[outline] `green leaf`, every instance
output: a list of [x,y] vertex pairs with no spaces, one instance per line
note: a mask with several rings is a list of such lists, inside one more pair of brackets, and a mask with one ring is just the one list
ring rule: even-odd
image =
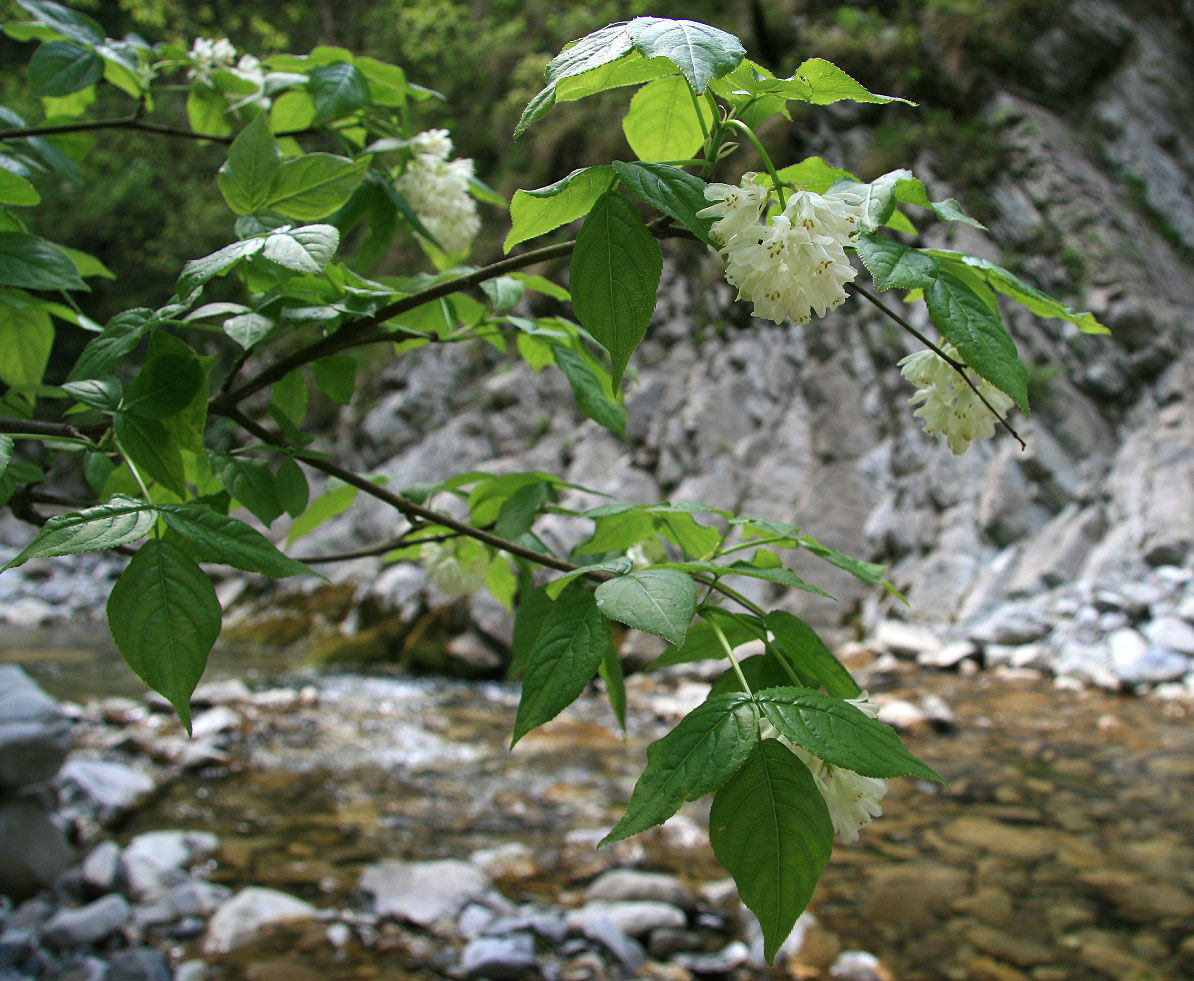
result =
[[706,183],[699,178],[680,169],[660,163],[640,162],[625,163],[619,161],[612,164],[622,182],[635,197],[678,221],[708,244],[714,244],[708,234],[714,219],[710,217],[699,218],[696,213],[710,204],[704,195]]
[[627,414],[625,408],[610,397],[606,387],[587,361],[572,351],[562,346],[554,346],[555,362],[570,383],[577,406],[584,414],[609,430],[625,438],[626,432]]
[[163,419],[176,414],[188,406],[200,388],[204,375],[198,359],[193,355],[168,354],[148,360],[128,388],[123,405],[124,411],[155,419]]
[[697,597],[695,584],[689,575],[670,569],[647,568],[602,583],[595,592],[597,606],[606,617],[660,637],[675,645],[682,645],[695,612]]
[[739,40],[731,34],[695,21],[650,17],[636,17],[624,27],[636,49],[647,58],[664,57],[677,66],[696,94],[703,94],[710,81],[731,71],[744,59],[745,51]]
[[[213,473],[235,500],[268,526],[281,514],[283,509],[279,499],[273,475],[265,464],[223,453],[211,452],[209,458]],[[292,541],[297,537],[291,529]]]
[[959,202],[951,198],[935,202],[930,200],[922,181],[915,178],[899,182],[896,191],[896,199],[901,202],[908,203],[931,210],[942,221],[958,221],[984,231],[986,227],[968,215]]
[[349,354],[337,354],[316,361],[311,364],[312,373],[320,390],[337,404],[346,405],[350,402],[355,390],[357,361]]
[[257,237],[232,243],[203,258],[188,261],[184,266],[177,283],[176,295],[183,298],[187,297],[196,289],[215,277],[228,271],[244,259],[261,251],[265,243],[263,238]]
[[41,199],[34,185],[24,178],[0,167],[0,205],[19,206],[33,206],[38,204]]
[[654,309],[662,265],[662,257],[658,244],[627,199],[615,191],[606,193],[594,204],[581,229],[571,258],[570,283],[574,310],[581,323],[610,354],[614,389],[618,388],[630,356],[644,337]]
[[601,562],[580,566],[551,581],[544,587],[547,596],[554,601],[570,583],[577,579],[595,572],[623,575],[633,570],[633,563],[625,557],[606,562]]
[[223,323],[222,328],[227,335],[245,350],[249,350],[264,338],[274,327],[273,321],[262,315],[254,312],[250,312],[231,317]]
[[49,557],[108,549],[130,543],[146,536],[152,529],[156,519],[152,507],[139,500],[117,495],[106,503],[77,512],[56,516],[48,520],[30,543],[4,567],[5,570],[19,566],[29,559],[37,557]]
[[820,156],[811,156],[799,162],[781,169],[777,173],[781,180],[789,182],[805,190],[824,195],[838,180],[847,180],[854,183],[858,183],[854,175],[845,170],[830,166]]
[[219,634],[222,611],[211,582],[185,552],[168,541],[151,540],[139,550],[115,584],[107,602],[107,616],[112,635],[126,662],[147,685],[167,698],[174,707],[185,727],[190,731],[189,698],[202,675],[209,652]]
[[269,130],[274,134],[297,132],[307,129],[314,122],[316,111],[314,103],[308,92],[300,90],[292,90],[283,93],[276,98],[270,108],[269,119]]
[[99,377],[136,347],[155,321],[154,312],[146,308],[135,308],[119,314],[112,318],[98,336],[94,337],[83,350],[70,374],[70,380],[75,381]]
[[620,730],[625,734],[626,728],[626,703],[627,699],[624,676],[617,650],[612,643],[608,646],[598,669],[600,676],[605,683],[608,697]]
[[65,36],[82,44],[97,44],[104,40],[103,28],[97,21],[86,15],[50,0],[17,0],[17,4],[32,17],[36,23],[52,29]]
[[245,523],[195,504],[161,505],[160,511],[167,526],[185,540],[188,549],[198,561],[226,564],[242,570],[280,578],[296,575],[317,575],[310,567],[283,554],[261,534]]
[[925,292],[925,300],[933,325],[958,351],[968,366],[1013,398],[1025,413],[1029,411],[1027,399],[1027,368],[1018,356],[1015,344],[1000,319],[966,283],[951,273],[943,271]]
[[610,187],[614,178],[613,167],[603,164],[598,166],[579,169],[551,185],[531,191],[521,190],[516,191],[511,202],[510,211],[512,226],[503,245],[504,252],[508,252],[516,244],[543,234],[570,222],[588,213],[594,204]]
[[339,232],[334,226],[327,224],[313,224],[285,230],[280,229],[265,238],[261,253],[263,257],[287,268],[301,273],[315,275],[322,273],[334,255],[339,244]]
[[739,693],[711,697],[683,718],[675,728],[647,748],[647,764],[633,791],[624,815],[600,844],[606,845],[634,835],[666,821],[685,803],[719,789],[741,768],[758,741],[758,709],[747,695]]
[[935,259],[921,251],[907,247],[892,239],[864,234],[860,236],[855,244],[858,255],[874,279],[876,289],[881,291],[889,289],[926,289],[931,286],[941,268]]
[[307,508],[309,496],[309,486],[301,468],[294,459],[288,458],[280,464],[275,474],[275,483],[279,501],[286,512],[293,518],[299,517]]
[[850,674],[823,642],[814,630],[798,617],[783,611],[771,611],[765,618],[766,627],[773,633],[775,644],[802,674],[810,676],[831,695],[840,698],[855,698],[861,696],[861,690]]
[[275,176],[263,207],[271,209],[293,220],[308,222],[327,217],[343,205],[360,183],[370,162],[368,157],[355,161],[328,153],[315,152],[284,162]]
[[114,417],[114,431],[119,444],[137,467],[143,470],[165,487],[180,497],[185,496],[185,479],[183,461],[178,447],[161,421],[120,410]]
[[187,95],[186,108],[189,125],[195,133],[211,136],[226,136],[232,132],[232,124],[228,114],[229,103],[223,94],[205,85],[192,85]]
[[825,105],[844,100],[866,103],[882,103],[901,102],[913,106],[917,104],[902,98],[872,93],[844,71],[825,59],[813,58],[805,61],[797,69],[793,77],[809,85],[807,101],[815,105]]
[[609,623],[597,608],[593,593],[574,585],[554,602],[536,635],[533,647],[528,656],[511,746],[515,744],[530,730],[549,721],[579,696],[596,672],[610,642]]
[[50,317],[44,310],[32,305],[19,307],[0,301],[0,380],[11,386],[29,386],[41,383],[53,345],[55,333]]
[[545,72],[547,82],[556,82],[565,77],[581,75],[621,58],[631,51],[631,39],[626,30],[626,25],[618,23],[606,26],[570,44],[549,62]]
[[40,290],[88,290],[68,255],[61,248],[40,237],[20,232],[0,232],[0,285],[12,286]]
[[698,559],[704,558],[714,552],[722,540],[722,535],[715,527],[699,524],[690,513],[665,511],[661,513],[652,508],[651,513],[658,515],[661,535],[669,541],[679,546],[687,556]]
[[11,436],[4,434],[0,434],[0,477],[3,477],[8,468],[14,449],[14,442]]
[[292,524],[286,540],[291,543],[312,531],[326,521],[344,512],[352,505],[358,492],[357,487],[350,485],[342,485],[326,491],[314,500],[308,507]]
[[549,84],[532,98],[524,109],[513,133],[513,138],[516,140],[534,123],[545,116],[555,104],[556,83]]
[[580,74],[560,78],[554,85],[555,102],[577,101],[591,95],[621,87],[642,84],[664,75],[674,74],[677,68],[665,58],[646,59],[638,51],[632,51],[615,60]]
[[[740,660],[739,667],[751,691],[756,691],[791,684],[792,676],[777,657],[769,653],[747,657]],[[736,671],[731,667],[725,670],[713,683],[710,690],[710,697],[746,691]]]
[[312,123],[317,125],[349,115],[367,105],[370,97],[369,84],[362,72],[351,63],[341,61],[315,67],[310,71],[308,88],[317,113]]
[[869,562],[849,556],[827,546],[808,536],[803,536],[798,540],[801,547],[831,564],[848,572],[860,580],[870,585],[884,585],[882,578],[884,571],[884,565]]
[[489,299],[495,314],[503,314],[511,312],[518,304],[525,293],[526,285],[521,281],[511,276],[500,276],[493,279],[484,281],[481,285],[483,290]]
[[803,688],[779,687],[755,693],[755,699],[764,717],[787,739],[828,763],[870,777],[885,778],[909,775],[944,783],[943,779],[931,768],[905,749],[892,728],[840,699]]
[[807,905],[832,851],[833,827],[829,812],[809,770],[796,756],[776,740],[767,739],[759,743],[733,778],[714,794],[710,818],[710,841],[718,861],[737,883],[740,899],[758,917],[764,935],[764,956],[769,964]]
[[[666,667],[675,664],[704,660],[720,659],[726,657],[724,649],[711,624],[701,620],[690,628],[682,645],[671,647],[650,665],[651,669]],[[749,641],[764,636],[763,623],[752,617],[757,622],[754,629],[743,623],[719,618],[719,625],[732,649]]]
[[712,122],[712,114],[703,100],[694,103],[692,92],[684,78],[672,75],[659,78],[644,86],[634,95],[622,124],[627,140],[637,156],[644,161],[660,161],[690,158],[700,150]]
[[68,41],[50,41],[40,46],[34,54],[29,64],[28,77],[31,94],[38,96],[60,97],[69,95],[94,84],[103,76],[104,62],[95,52]]
[[515,616],[511,644],[512,658],[509,670],[510,677],[518,677],[525,669],[525,664],[530,652],[534,648],[537,636],[554,604],[545,587],[527,588],[531,581],[528,573],[523,573],[527,581],[521,590]]
[[267,199],[273,181],[282,164],[282,154],[272,136],[265,115],[258,115],[243,129],[230,146],[227,160],[220,168],[217,178],[219,188],[226,202],[232,210],[241,215],[251,215],[260,209]]
[[520,487],[503,502],[494,526],[495,534],[508,540],[515,540],[530,530],[534,520],[538,515],[543,504],[553,499],[552,486],[544,481],[537,481]]

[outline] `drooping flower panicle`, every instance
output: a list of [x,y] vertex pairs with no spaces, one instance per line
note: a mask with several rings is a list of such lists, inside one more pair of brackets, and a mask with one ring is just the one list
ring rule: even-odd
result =
[[408,202],[445,252],[452,257],[466,256],[474,238],[480,229],[480,221],[475,202],[469,193],[469,185],[474,173],[474,162],[470,159],[449,160],[453,146],[447,130],[437,129],[418,134],[410,141],[414,155],[396,184],[398,190]]
[[704,195],[714,203],[697,214],[716,218],[710,232],[726,262],[726,279],[739,290],[738,297],[754,304],[754,315],[778,323],[788,319],[800,325],[839,306],[846,298],[845,286],[857,275],[844,250],[858,232],[858,204],[853,193],[794,191],[782,213],[767,220],[765,209],[770,194],[754,173],[747,173],[738,186],[714,183],[707,186]]
[[[931,350],[925,350],[901,359],[899,366],[904,377],[918,388],[909,399],[909,404],[921,406],[912,414],[922,420],[924,430],[929,436],[945,435],[951,450],[956,455],[963,453],[974,439],[992,437],[997,421],[1003,418],[1013,404],[1013,399],[971,370],[967,375],[996,413],[991,411],[953,367]],[[961,359],[956,349],[944,341],[940,346],[945,354],[957,361]]]

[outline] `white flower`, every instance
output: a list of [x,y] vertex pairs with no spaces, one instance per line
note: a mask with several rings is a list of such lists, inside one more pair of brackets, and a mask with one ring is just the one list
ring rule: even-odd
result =
[[449,597],[466,597],[484,588],[489,564],[488,559],[483,549],[470,550],[464,549],[458,550],[452,543],[426,542],[421,546],[420,557],[429,578],[438,591]]
[[230,68],[236,58],[236,49],[225,37],[217,40],[199,37],[195,39],[189,53],[194,66],[188,72],[188,77],[193,80],[198,79],[208,82],[212,71]]
[[[951,450],[956,455],[963,453],[974,439],[992,437],[997,420],[1002,419],[1013,404],[1013,399],[971,370],[967,374],[996,413],[988,408],[970,386],[966,385],[956,370],[930,349],[903,358],[899,363],[902,375],[919,389],[909,400],[909,404],[924,403],[912,414],[922,420],[924,430],[929,436],[945,435]],[[956,349],[947,343],[941,343],[944,353],[955,360],[961,360]]]
[[697,214],[717,217],[710,231],[726,261],[726,279],[739,290],[738,297],[754,303],[754,315],[778,323],[788,319],[800,325],[839,306],[846,298],[845,286],[857,276],[844,250],[857,232],[858,208],[856,195],[830,192],[823,195],[804,191],[793,192],[782,214],[766,220],[767,191],[756,181],[756,175],[747,173],[739,187],[713,183],[706,188],[706,197],[717,202]]
[[467,255],[480,226],[476,205],[468,190],[475,167],[471,159],[447,160],[453,148],[447,131],[440,129],[419,134],[410,140],[414,156],[396,183],[397,188],[447,254],[455,257]]

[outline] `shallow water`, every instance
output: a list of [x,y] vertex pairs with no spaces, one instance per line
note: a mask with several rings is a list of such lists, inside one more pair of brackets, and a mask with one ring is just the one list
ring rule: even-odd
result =
[[[1055,691],[1046,680],[913,673],[875,691],[907,698],[935,691],[959,717],[955,731],[912,733],[904,741],[949,780],[949,790],[913,780],[892,781],[883,816],[853,844],[838,847],[811,906],[844,948],[871,950],[901,979],[1070,979],[1194,977],[1194,859],[1194,728],[1184,706],[1151,700]],[[578,902],[585,882],[603,868],[628,862],[668,870],[697,884],[722,877],[700,832],[656,833],[599,853],[592,844],[618,816],[642,765],[643,747],[702,693],[695,684],[632,678],[629,738],[613,733],[609,708],[596,694],[510,751],[507,747],[518,695],[511,685],[341,675],[297,678],[319,686],[319,706],[274,716],[254,733],[234,766],[187,777],[171,786],[121,830],[122,838],[150,828],[193,827],[217,831],[225,843],[212,877],[229,885],[270,884],[329,907],[350,905],[361,867],[382,858],[467,857],[472,850],[515,841],[531,846],[535,866],[501,883],[508,898]],[[380,967],[385,976],[400,977],[402,950],[320,968],[324,977],[356,977]],[[44,660],[30,665],[55,694],[64,695]],[[708,807],[697,802],[683,812],[701,823]],[[257,664],[260,677],[277,670],[277,664]],[[243,654],[230,664],[245,669]]]

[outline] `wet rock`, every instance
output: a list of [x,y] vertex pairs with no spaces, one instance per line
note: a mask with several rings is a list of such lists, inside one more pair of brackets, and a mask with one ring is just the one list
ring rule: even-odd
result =
[[221,705],[232,705],[250,702],[253,698],[253,693],[241,679],[227,679],[200,684],[193,693],[190,700],[193,707],[204,708]]
[[257,887],[247,887],[220,906],[208,924],[203,950],[209,954],[223,954],[254,940],[266,929],[272,926],[315,918],[318,911],[314,906],[293,896],[275,890]]
[[55,702],[17,665],[0,665],[0,788],[15,788],[40,783],[51,779],[59,769],[71,747],[71,724]]
[[978,660],[980,655],[978,646],[971,640],[962,640],[949,643],[934,651],[924,651],[917,655],[917,663],[923,666],[945,670],[955,668],[962,662],[966,660]]
[[384,861],[367,867],[360,877],[359,888],[373,897],[374,910],[380,916],[389,916],[428,928],[440,921],[454,918],[469,901],[482,899],[493,885],[485,872],[466,862],[451,859],[425,862]]
[[1011,921],[1013,914],[1013,903],[1008,893],[1002,889],[987,887],[980,890],[973,895],[964,897],[955,901],[952,906],[955,911],[968,914],[991,925],[1002,926],[1006,925]]
[[244,724],[244,716],[224,703],[208,709],[195,715],[192,720],[192,739],[201,740],[217,736],[224,736],[241,728]]
[[166,900],[176,917],[209,916],[231,897],[232,891],[229,887],[199,879],[191,879],[170,890]]
[[878,720],[899,730],[906,732],[926,726],[928,722],[928,716],[923,710],[908,700],[894,700],[884,703],[879,707]]
[[493,879],[497,881],[516,881],[532,878],[542,870],[534,852],[526,845],[520,842],[509,842],[489,848],[477,850],[469,855],[469,862],[481,869]]
[[699,975],[729,975],[747,962],[750,956],[750,951],[746,944],[740,941],[733,941],[718,951],[704,954],[682,953],[676,955],[673,959],[675,963]]
[[61,830],[50,819],[36,799],[25,795],[0,801],[0,894],[19,899],[33,895],[39,889],[49,885],[73,863],[74,855]]
[[602,874],[590,884],[585,893],[587,900],[625,901],[634,900],[659,902],[690,910],[695,904],[695,897],[690,889],[675,876],[629,869],[616,869]]
[[873,954],[863,951],[849,950],[841,953],[829,969],[829,977],[841,981],[895,981],[894,976]]
[[1176,616],[1161,616],[1144,625],[1143,631],[1146,637],[1153,645],[1178,653],[1194,657],[1194,627],[1184,619]]
[[49,945],[60,948],[67,948],[96,943],[122,927],[131,917],[131,908],[127,900],[119,894],[109,894],[85,906],[73,909],[60,909],[42,928],[42,937]]
[[1010,965],[986,956],[969,958],[966,965],[966,978],[975,981],[1041,981],[1036,975],[1031,976]]
[[634,977],[646,961],[647,955],[642,945],[629,936],[608,918],[594,915],[577,919],[576,927],[589,940],[601,946],[613,956],[625,970]]
[[880,653],[890,653],[902,658],[917,658],[923,654],[939,652],[943,645],[935,631],[927,627],[894,620],[884,620],[877,627],[874,634],[873,643]]
[[109,824],[144,802],[157,789],[154,780],[143,772],[123,764],[74,756],[67,760],[58,773],[57,782],[65,805],[82,810],[100,824]]
[[664,927],[651,932],[648,943],[648,953],[653,959],[664,960],[679,952],[686,951],[699,951],[705,949],[705,936],[691,929]]
[[644,936],[653,930],[665,927],[678,928],[685,926],[687,921],[682,910],[667,903],[651,901],[617,901],[591,900],[578,910],[569,911],[566,915],[566,922],[570,929],[585,933],[585,922],[595,919],[609,920],[623,932],[634,937]]
[[1188,918],[1194,915],[1194,896],[1171,882],[1146,878],[1129,871],[1118,869],[1095,869],[1080,873],[1080,881],[1116,907],[1124,918],[1134,922],[1147,923],[1166,918]]
[[1149,646],[1130,657],[1126,656],[1115,663],[1114,670],[1121,683],[1127,686],[1148,685],[1157,685],[1182,679],[1193,666],[1189,657],[1157,646]]
[[182,872],[186,867],[215,853],[219,847],[219,837],[207,832],[166,830],[143,833],[132,839],[122,853],[121,867],[131,897],[138,900],[162,897],[174,886],[180,884],[184,878]]
[[108,973],[104,981],[176,981],[177,977],[170,967],[168,960],[161,952],[148,948],[138,948],[116,953],[109,961]]
[[519,979],[525,972],[534,970],[538,963],[532,935],[525,933],[513,933],[499,937],[478,937],[467,944],[461,956],[460,969],[467,978]]
[[997,958],[1025,967],[1047,963],[1055,959],[1055,952],[1050,948],[1021,935],[1012,935],[988,926],[974,926],[966,931],[965,936],[966,940],[980,950]]
[[943,829],[942,834],[951,841],[1011,858],[1029,862],[1039,860],[1055,854],[1059,847],[1058,835],[1050,829],[1041,827],[1020,827],[977,815],[968,815],[956,819]]
[[544,910],[530,907],[517,914],[493,918],[484,931],[489,936],[499,936],[511,932],[530,931],[553,946],[558,946],[564,942],[568,929],[564,913],[556,910]]
[[1051,628],[1051,624],[1036,607],[1026,603],[1005,605],[969,630],[970,638],[980,644],[1017,645],[1029,643],[1045,636]]
[[108,892],[114,888],[120,871],[121,848],[114,842],[107,840],[94,847],[82,864],[82,874],[84,882],[98,892]]

